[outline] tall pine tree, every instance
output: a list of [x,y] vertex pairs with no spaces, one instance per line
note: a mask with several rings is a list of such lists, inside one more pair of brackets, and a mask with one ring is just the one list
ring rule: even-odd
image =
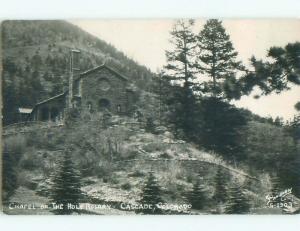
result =
[[177,85],[175,92],[171,97],[178,104],[174,105],[174,112],[176,119],[176,126],[182,129],[187,137],[191,137],[192,132],[194,128],[195,112],[195,98],[193,94],[193,89],[196,85],[194,82],[198,68],[195,57],[196,55],[196,37],[192,30],[194,24],[194,20],[178,20],[175,24],[171,32],[171,42],[174,47],[172,51],[166,51],[167,64],[165,67],[166,73],[165,77],[173,84]]
[[[51,193],[51,202],[57,205],[63,205],[61,209],[54,209],[52,213],[60,215],[70,214],[74,212],[80,212],[77,208],[81,199],[83,198],[83,193],[81,190],[80,175],[78,171],[76,170],[71,158],[71,154],[70,150],[66,150],[61,165],[59,168],[58,172],[54,175],[52,188]],[[71,207],[67,207],[70,205],[75,206],[75,208]]]
[[238,53],[234,50],[233,45],[230,40],[230,36],[226,33],[225,29],[222,25],[222,22],[216,19],[210,19],[205,23],[203,30],[199,33],[198,37],[199,55],[198,57],[200,61],[200,68],[211,80],[205,82],[205,89],[211,96],[224,98],[239,97],[239,90],[238,85],[236,79],[236,74],[238,70],[245,70],[240,61],[236,61]]

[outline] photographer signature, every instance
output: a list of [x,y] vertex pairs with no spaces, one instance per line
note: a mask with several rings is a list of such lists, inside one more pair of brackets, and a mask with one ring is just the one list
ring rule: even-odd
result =
[[280,192],[277,194],[270,194],[266,196],[267,204],[268,207],[271,208],[276,208],[289,209],[293,207],[292,188],[288,188],[290,189],[285,189],[285,190]]

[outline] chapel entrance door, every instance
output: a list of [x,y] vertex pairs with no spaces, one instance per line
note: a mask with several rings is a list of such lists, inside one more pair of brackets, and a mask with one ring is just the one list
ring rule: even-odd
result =
[[110,105],[111,107],[110,102],[108,99],[103,99],[105,98],[99,100],[99,110],[101,111],[105,111],[105,109],[110,110]]

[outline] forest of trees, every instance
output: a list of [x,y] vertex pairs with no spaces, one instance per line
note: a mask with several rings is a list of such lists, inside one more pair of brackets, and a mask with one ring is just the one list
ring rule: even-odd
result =
[[26,21],[6,21],[2,22],[1,28],[3,59],[3,86],[3,121],[4,125],[18,122],[18,115],[17,111],[19,107],[25,107],[32,108],[36,103],[63,92],[67,87],[69,72],[69,67],[70,49],[75,48],[81,50],[79,70],[84,71],[105,63],[121,72],[140,88],[149,91],[153,87],[152,81],[153,73],[147,68],[134,61],[121,52],[117,51],[113,46],[95,37],[75,26],[65,21]]
[[[179,137],[198,144],[200,148],[205,148],[210,151],[214,151],[233,164],[245,165],[252,171],[276,173],[280,179],[281,187],[293,186],[295,194],[299,196],[299,162],[300,114],[296,115],[292,121],[284,123],[279,117],[275,119],[258,117],[246,110],[237,108],[229,102],[234,99],[238,100],[242,96],[251,94],[254,88],[258,87],[262,95],[267,95],[273,92],[279,93],[292,87],[300,84],[300,42],[288,44],[283,48],[279,47],[271,47],[266,55],[274,61],[266,61],[258,60],[254,57],[250,59],[252,68],[248,69],[237,58],[238,54],[233,45],[220,20],[211,19],[206,22],[203,28],[198,34],[194,33],[194,20],[177,20],[170,34],[174,49],[166,52],[168,63],[160,74],[158,91],[164,104],[164,118],[167,123],[172,124],[173,131]],[[299,110],[299,102],[294,107]]]

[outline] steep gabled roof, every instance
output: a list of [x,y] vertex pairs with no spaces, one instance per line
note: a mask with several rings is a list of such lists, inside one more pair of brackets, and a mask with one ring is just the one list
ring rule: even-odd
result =
[[36,106],[46,103],[49,101],[53,100],[57,98],[59,98],[63,96],[67,93],[68,90],[62,93],[47,99],[40,102],[35,105]]
[[38,104],[35,104],[31,112],[31,113],[34,112],[37,107],[52,100],[65,96],[68,91],[67,89],[66,91],[62,93],[47,99],[37,103]]
[[79,74],[79,76],[75,81],[79,80],[79,79],[83,78],[87,75],[99,70],[103,69],[104,68],[112,72],[117,76],[122,79],[126,81],[128,81],[128,78],[123,75],[116,70],[111,67],[107,66],[106,64],[102,64],[102,65],[96,67],[92,69],[86,71]]
[[[78,78],[74,80],[74,82],[84,77],[89,74],[99,70],[103,68],[105,68],[114,73],[120,78],[126,81],[128,81],[127,77],[124,76],[114,69],[104,64],[101,65],[94,68],[81,73],[80,73]],[[43,104],[55,99],[62,97],[69,91],[67,90],[62,93],[47,99],[42,101],[38,103],[33,107],[32,111],[34,111],[36,107]]]

